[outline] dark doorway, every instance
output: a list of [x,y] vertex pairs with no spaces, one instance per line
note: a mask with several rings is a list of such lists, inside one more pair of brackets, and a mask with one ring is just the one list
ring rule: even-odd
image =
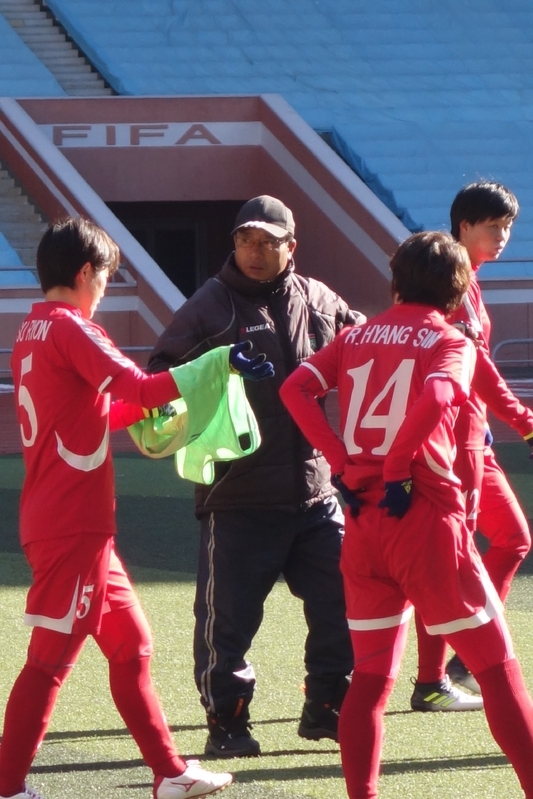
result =
[[230,235],[236,214],[245,200],[239,201],[158,202],[111,202],[107,204],[110,209],[151,256],[170,279],[186,297],[190,297],[205,280],[218,272],[233,247]]

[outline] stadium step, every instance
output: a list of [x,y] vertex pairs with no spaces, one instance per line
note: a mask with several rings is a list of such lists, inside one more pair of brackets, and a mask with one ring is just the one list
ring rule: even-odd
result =
[[40,239],[47,226],[43,217],[16,183],[4,164],[0,160],[0,231],[5,237],[9,243],[17,252],[23,264],[32,268],[35,268],[36,250]]
[[0,0],[0,12],[25,44],[39,59],[54,77],[66,93],[71,96],[103,96],[112,95],[113,91],[95,70],[82,53],[69,38],[66,32],[53,17],[51,12],[42,8],[37,0]]

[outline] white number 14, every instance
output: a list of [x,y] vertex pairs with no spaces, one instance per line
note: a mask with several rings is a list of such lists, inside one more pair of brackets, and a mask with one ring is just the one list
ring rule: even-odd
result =
[[[380,445],[373,448],[371,452],[375,455],[386,455],[391,447],[397,432],[405,417],[415,359],[404,359],[390,377],[385,385],[371,401],[367,411],[363,417],[359,419],[363,402],[367,392],[368,381],[374,362],[373,358],[362,366],[347,370],[353,381],[353,388],[345,426],[344,441],[349,455],[358,454],[364,450],[355,442],[356,427],[382,429],[384,433],[383,441]],[[376,410],[390,392],[391,393],[388,414],[377,414]]]

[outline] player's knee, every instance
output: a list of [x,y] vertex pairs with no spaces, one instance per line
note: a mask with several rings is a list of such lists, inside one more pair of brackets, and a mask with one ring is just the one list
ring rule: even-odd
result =
[[28,656],[25,666],[26,669],[33,669],[32,673],[38,672],[39,674],[44,675],[48,678],[52,678],[52,680],[57,686],[61,686],[66,680],[72,670],[72,666],[61,666],[43,663],[36,661],[28,655]]
[[107,655],[109,662],[118,663],[125,663],[142,658],[151,657],[153,650],[153,643],[151,634],[149,628],[140,628],[133,634],[128,635],[128,637],[117,643],[116,648],[111,654]]
[[108,662],[118,664],[125,663],[143,658],[150,658],[153,652],[153,645],[151,636],[143,636],[133,639],[129,639],[120,643],[112,654],[108,658]]
[[519,542],[517,550],[522,560],[525,558],[531,549],[532,540],[531,539],[531,534],[528,528],[521,531],[519,535]]
[[128,608],[105,614],[102,620],[101,631],[94,637],[102,652],[109,662],[120,663],[125,663],[139,658],[150,657],[153,650],[152,636],[149,624],[140,606],[136,605]]
[[528,554],[531,548],[531,535],[529,529],[526,527],[509,537],[507,544],[504,548],[509,552],[515,554],[520,561],[524,559]]
[[44,628],[35,627],[32,632],[27,654],[26,665],[56,679],[61,684],[66,680],[74,665],[85,640],[84,636],[67,635]]

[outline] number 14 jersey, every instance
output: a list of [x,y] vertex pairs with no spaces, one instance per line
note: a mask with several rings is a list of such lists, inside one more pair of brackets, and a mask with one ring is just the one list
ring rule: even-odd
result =
[[[367,481],[378,477],[386,481],[413,476],[417,488],[448,510],[462,510],[460,482],[453,472],[455,445],[453,428],[458,406],[466,400],[475,360],[472,343],[446,322],[442,313],[427,306],[408,303],[395,305],[359,327],[345,328],[329,346],[316,354],[302,365],[314,373],[323,392],[337,387],[342,436],[348,457],[344,480],[352,488],[364,487]],[[417,412],[417,404],[427,382],[433,379],[448,380],[453,389],[448,406],[426,439],[419,441],[419,431],[423,420]],[[328,444],[325,439],[323,448],[328,458]]]

